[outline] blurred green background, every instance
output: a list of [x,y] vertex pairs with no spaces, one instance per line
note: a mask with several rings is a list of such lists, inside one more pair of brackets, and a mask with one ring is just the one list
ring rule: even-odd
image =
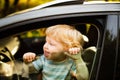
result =
[[[22,10],[34,7],[48,2],[52,1],[54,0],[0,0],[0,18],[2,18],[8,15],[9,14]],[[120,1],[120,0],[95,0],[98,1]],[[94,0],[84,0],[87,1],[96,1]]]

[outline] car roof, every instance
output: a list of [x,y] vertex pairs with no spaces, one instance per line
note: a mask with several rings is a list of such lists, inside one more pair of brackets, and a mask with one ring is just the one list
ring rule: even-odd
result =
[[[95,3],[97,2],[90,3],[86,2],[82,3],[81,2],[79,3],[75,1],[77,0],[66,0],[68,1],[66,2],[60,2],[55,4],[55,3],[51,5],[50,3],[49,5],[45,7],[45,5],[43,6],[44,5],[40,5],[43,7],[38,6],[34,8],[29,9],[22,11],[19,12],[8,16],[4,18],[0,19],[0,29],[4,26],[10,25],[13,24],[20,22],[22,22],[28,20],[39,18],[49,17],[56,16],[61,16],[59,15],[65,16],[74,14],[78,14],[83,16],[86,15],[98,15],[102,13],[107,14],[111,14],[109,13],[113,14],[113,12],[116,13],[120,12],[120,3],[118,2],[99,2]],[[63,3],[66,3],[68,4],[65,4],[63,6]],[[67,2],[70,2],[68,3]],[[73,3],[75,4],[72,4]]]

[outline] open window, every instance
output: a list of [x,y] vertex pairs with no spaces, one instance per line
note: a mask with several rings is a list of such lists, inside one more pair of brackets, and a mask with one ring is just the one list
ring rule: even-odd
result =
[[[35,52],[37,54],[43,54],[43,46],[45,42],[45,34],[46,26],[38,29],[37,29],[29,31],[26,32],[21,34],[20,36],[19,34],[19,38],[22,44],[20,45],[24,44],[24,47],[22,51],[28,51]],[[85,49],[89,47],[93,47],[92,46],[96,47],[98,42],[99,35],[100,33],[97,28],[97,25],[88,23],[80,23],[76,24],[69,24],[75,26],[76,29],[78,30],[88,38],[88,41],[86,41],[83,47]],[[16,56],[15,54],[15,57],[18,57],[18,52]],[[92,58],[95,54],[91,54],[92,56],[91,56]],[[19,54],[23,53],[24,52],[19,52]]]
[[[22,61],[22,57],[25,52],[34,52],[38,55],[41,54],[39,55],[43,54],[43,46],[45,42],[45,32],[46,28],[52,25],[61,24],[67,24],[75,26],[76,29],[78,30],[88,38],[88,41],[86,41],[83,47],[85,51],[83,51],[84,53],[82,55],[83,58],[86,63],[90,74],[91,74],[92,68],[94,63],[95,57],[97,53],[96,52],[98,46],[99,46],[98,44],[101,38],[101,35],[103,35],[102,31],[104,30],[101,29],[102,25],[102,18],[96,17],[96,19],[95,19],[89,20],[94,17],[79,17],[81,18],[77,17],[78,18],[74,17],[76,18],[55,19],[48,21],[50,20],[42,21],[44,22],[39,22],[27,24],[17,27],[15,28],[19,28],[19,30],[16,35],[13,36],[18,37],[18,41],[20,42],[18,50],[15,54],[15,56],[14,54],[15,59],[21,59]],[[97,18],[98,18],[100,19],[97,20]],[[34,79],[33,80],[36,78],[34,76]],[[29,29],[28,27],[29,25]]]

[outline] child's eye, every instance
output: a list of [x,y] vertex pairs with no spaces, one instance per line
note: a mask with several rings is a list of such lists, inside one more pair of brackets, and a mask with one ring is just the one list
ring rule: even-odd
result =
[[55,44],[52,43],[48,43],[53,46]]

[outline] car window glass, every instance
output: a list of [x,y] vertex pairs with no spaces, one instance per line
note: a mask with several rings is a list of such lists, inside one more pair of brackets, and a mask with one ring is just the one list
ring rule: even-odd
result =
[[116,71],[115,75],[115,79],[118,80],[120,75],[120,14],[119,16],[119,20],[118,24],[119,22],[118,26],[119,24],[118,29],[118,48],[117,61]]

